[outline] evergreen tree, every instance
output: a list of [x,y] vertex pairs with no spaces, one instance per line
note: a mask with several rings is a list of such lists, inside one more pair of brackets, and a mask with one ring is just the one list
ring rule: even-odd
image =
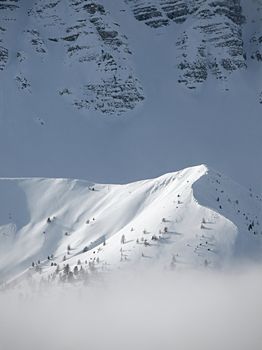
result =
[[73,282],[74,280],[74,276],[72,271],[69,271],[68,276],[68,282]]
[[70,267],[69,264],[66,264],[63,271],[65,275],[68,275],[70,271]]
[[73,272],[75,276],[77,276],[79,271],[78,270],[78,266],[75,266]]
[[125,235],[123,234],[121,238],[121,244],[124,244],[125,242]]

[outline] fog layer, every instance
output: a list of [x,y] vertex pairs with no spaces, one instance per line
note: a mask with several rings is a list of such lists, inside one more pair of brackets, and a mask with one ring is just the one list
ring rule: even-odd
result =
[[23,290],[5,293],[0,296],[0,348],[4,350],[66,350],[99,349],[116,350],[120,349],[131,350],[138,349],[191,350],[262,350],[261,326],[262,322],[262,268],[252,267],[244,271],[216,272],[160,272],[150,273],[142,272],[137,275],[122,273],[95,280],[86,287],[80,288],[74,285],[62,286],[43,291],[41,295],[28,294],[27,298],[20,298],[26,294]]

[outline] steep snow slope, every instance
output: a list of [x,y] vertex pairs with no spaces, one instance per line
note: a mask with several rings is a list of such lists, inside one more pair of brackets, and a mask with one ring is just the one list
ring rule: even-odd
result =
[[155,179],[142,181],[124,185],[103,185],[74,180],[56,179],[1,179],[0,184],[1,204],[0,251],[0,269],[2,278],[16,274],[28,268],[34,262],[35,266],[30,268],[29,272],[46,278],[57,271],[61,272],[67,263],[72,270],[76,265],[83,270],[112,270],[132,265],[136,268],[139,264],[151,266],[179,267],[208,265],[209,266],[222,266],[240,259],[256,259],[261,256],[262,231],[259,220],[261,213],[261,198],[205,166],[201,165],[174,173],[167,174]]
[[22,176],[89,178],[101,182],[121,183],[154,176],[190,165],[206,162],[228,174],[242,184],[260,187],[261,161],[261,107],[259,101],[261,90],[261,1],[220,1],[112,0],[89,1],[85,0],[51,0],[21,1],[0,1],[0,148],[1,176],[13,177]]

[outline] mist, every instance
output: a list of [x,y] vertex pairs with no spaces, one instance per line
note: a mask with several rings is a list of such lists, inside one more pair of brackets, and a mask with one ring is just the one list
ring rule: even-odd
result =
[[0,297],[0,348],[4,350],[44,350],[48,349],[63,350],[101,349],[114,350],[122,349],[131,350],[135,349],[196,350],[244,350],[248,349],[257,350],[262,348],[261,326],[262,322],[262,281],[261,276],[262,268],[253,266],[244,269],[219,272],[209,271],[157,271],[121,272],[95,278],[88,286],[64,285],[48,288],[34,293],[21,289],[3,293]]

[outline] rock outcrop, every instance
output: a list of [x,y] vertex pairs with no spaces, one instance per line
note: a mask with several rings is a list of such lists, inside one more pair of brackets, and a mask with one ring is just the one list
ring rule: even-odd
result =
[[226,80],[231,72],[241,69],[246,68],[246,56],[244,52],[242,33],[242,26],[245,20],[242,11],[240,0],[159,0],[157,1],[129,0],[135,17],[137,20],[145,22],[145,24],[154,28],[169,25],[173,22],[177,24],[184,24],[182,32],[176,43],[178,54],[176,58],[178,67],[180,71],[180,75],[178,82],[183,84],[190,89],[194,89],[200,84],[207,80],[209,74],[213,75],[218,79]]
[[[132,66],[129,62],[129,58],[132,54],[128,46],[127,37],[120,33],[119,25],[112,21],[104,6],[96,2],[71,0],[70,5],[75,13],[75,23],[65,31],[71,35],[63,38],[67,50],[67,63],[70,64],[75,60],[82,64],[95,64],[97,73],[92,81],[82,85],[77,95],[72,94],[73,103],[79,109],[88,108],[99,110],[103,113],[110,114],[121,114],[126,111],[134,108],[138,103],[144,99],[142,88],[138,80],[135,76]],[[98,44],[90,46],[90,42]]]
[[151,27],[156,28],[168,25],[173,21],[177,23],[183,23],[186,19],[189,12],[189,8],[187,0],[162,0],[157,2],[153,1],[137,0],[128,0],[132,8],[134,15],[137,20],[142,21],[147,25]]
[[[130,59],[132,54],[129,48],[128,39],[121,31],[120,27],[112,17],[105,7],[97,1],[79,0],[70,0],[66,2],[59,0],[38,0],[31,4],[24,4],[21,8],[26,19],[25,25],[22,29],[22,46],[17,49],[16,57],[17,61],[17,72],[14,79],[19,90],[28,91],[34,90],[34,86],[32,85],[28,76],[28,67],[31,62],[37,61],[43,68],[39,68],[48,71],[53,62],[54,52],[58,52],[62,59],[61,64],[61,69],[66,72],[61,82],[57,80],[56,94],[67,98],[65,99],[85,113],[85,109],[94,109],[106,114],[119,115],[137,106],[144,98],[142,87],[136,75]],[[0,34],[0,71],[4,70],[9,56],[9,48],[13,49],[9,36],[5,43],[4,38],[9,29],[13,27],[18,15],[19,0],[5,1],[0,2],[1,17]],[[76,70],[82,75],[82,79],[78,80],[74,78]]]
[[180,53],[178,56],[178,66],[181,71],[179,82],[183,83],[189,88],[195,88],[206,80],[209,74],[213,75],[218,79],[226,80],[231,72],[241,69],[246,68],[246,60],[243,43],[241,25],[245,22],[243,17],[239,1],[199,1],[195,3],[195,7],[191,9],[191,19],[193,23],[185,30],[177,43],[177,47]]
[[0,70],[3,70],[4,69],[8,59],[8,50],[4,47],[0,46]]
[[9,24],[16,21],[16,11],[19,7],[18,4],[18,0],[7,1],[5,0],[0,0],[0,71],[4,70],[5,67],[7,63],[9,55],[9,51],[7,45],[6,47],[5,39],[5,35],[7,31],[7,28]]
[[[6,1],[0,0],[0,73],[7,66],[11,49],[17,57],[17,70],[13,76],[20,90],[24,90],[31,86],[27,66],[36,61],[45,71],[53,64],[54,56],[58,52],[63,78],[56,80],[56,89],[55,94],[83,111],[91,109],[107,114],[120,115],[138,106],[145,99],[142,85],[135,71],[131,49],[127,38],[119,24],[108,10],[106,1],[98,0],[41,0],[21,5],[19,0]],[[178,69],[173,72],[174,78],[180,85],[190,89],[200,88],[209,78],[221,81],[221,87],[225,90],[230,89],[228,82],[232,73],[244,71],[249,63],[262,63],[262,0],[252,0],[252,12],[251,16],[242,0],[123,0],[122,4],[125,8],[125,12],[154,31],[160,30],[164,36],[166,27],[173,26],[174,36],[170,45],[175,45],[174,64]],[[19,36],[22,31],[21,47],[14,50],[12,46],[14,33],[9,37],[9,28],[14,27],[18,16],[24,15],[23,28],[19,28]],[[76,79],[76,71],[82,79]]]

